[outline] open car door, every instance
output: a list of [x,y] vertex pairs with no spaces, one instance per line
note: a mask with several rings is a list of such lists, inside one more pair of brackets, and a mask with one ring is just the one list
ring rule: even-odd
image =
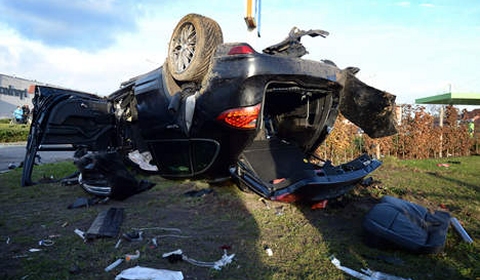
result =
[[90,150],[106,150],[114,140],[113,133],[115,125],[115,120],[113,112],[112,104],[108,99],[99,97],[95,95],[77,91],[53,87],[36,85],[34,89],[35,93],[33,101],[33,117],[27,144],[23,168],[22,181],[22,187],[34,184],[31,179],[35,158],[38,151],[73,151],[81,147],[86,147]]

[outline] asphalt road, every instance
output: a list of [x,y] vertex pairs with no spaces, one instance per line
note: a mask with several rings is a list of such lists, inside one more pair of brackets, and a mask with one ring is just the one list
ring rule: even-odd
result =
[[[25,144],[10,144],[6,145],[4,144],[0,144],[0,173],[4,172],[9,170],[9,165],[19,166],[20,163],[23,162],[25,156],[26,150]],[[42,151],[44,152],[38,152],[38,155],[40,155],[40,163],[51,163],[61,161],[69,160],[73,160],[74,151],[67,151],[69,152],[61,151],[48,152]]]

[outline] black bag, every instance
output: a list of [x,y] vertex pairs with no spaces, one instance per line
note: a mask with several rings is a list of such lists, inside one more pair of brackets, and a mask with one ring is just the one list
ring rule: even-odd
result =
[[441,211],[437,211],[430,213],[426,208],[401,199],[389,196],[384,196],[381,200],[379,204],[375,205],[366,215],[363,222],[363,226],[365,233],[365,242],[369,245],[381,248],[401,248],[416,253],[437,253],[442,251],[444,247],[451,214]]

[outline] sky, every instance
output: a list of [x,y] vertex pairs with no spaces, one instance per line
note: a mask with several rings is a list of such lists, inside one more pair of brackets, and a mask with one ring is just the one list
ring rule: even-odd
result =
[[342,68],[353,66],[362,69],[356,76],[368,84],[397,96],[397,103],[414,103],[415,99],[448,92],[471,93],[480,93],[480,0],[433,0],[427,1],[363,0],[261,0],[260,37],[247,30],[244,18],[246,11],[246,0],[186,0],[180,1],[160,0],[0,0],[0,73],[102,95],[107,95],[116,90],[123,81],[156,68],[163,64],[167,55],[170,36],[177,22],[188,13],[202,14],[217,21],[221,26],[225,42],[248,42],[258,51],[283,40],[293,26],[304,30],[321,29],[331,33],[328,37],[302,38],[302,42],[310,53],[303,58],[315,60],[329,59]]

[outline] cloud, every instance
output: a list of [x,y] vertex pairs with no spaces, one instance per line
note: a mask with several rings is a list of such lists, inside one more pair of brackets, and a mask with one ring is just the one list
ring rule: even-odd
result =
[[395,4],[402,7],[410,7],[411,5],[411,3],[407,1],[404,1],[400,2],[396,2]]
[[421,3],[420,6],[423,7],[429,8],[433,8],[436,6],[430,3]]
[[139,6],[135,5],[135,2],[110,0],[45,0],[41,1],[33,0],[12,1],[0,0],[0,13],[2,17],[1,21],[18,32],[22,37],[41,42],[46,45],[61,47],[72,47],[89,51],[95,51],[110,46],[115,42],[116,34],[120,32],[132,32],[136,30],[136,16],[140,11]]

